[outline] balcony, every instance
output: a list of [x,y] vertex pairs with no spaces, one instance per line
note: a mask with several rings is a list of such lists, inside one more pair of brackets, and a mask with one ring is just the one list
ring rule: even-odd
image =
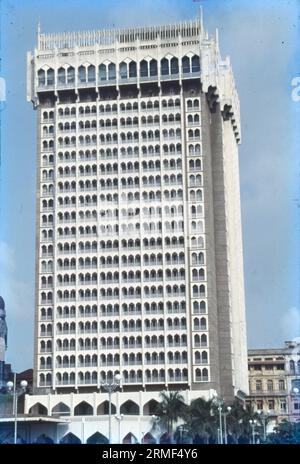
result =
[[185,73],[184,71],[182,74],[182,79],[199,78],[200,78],[201,72],[200,74],[200,70],[194,70],[196,71]]
[[142,378],[138,379],[129,379],[125,378],[124,380],[123,378],[123,383],[126,384],[134,384],[136,383],[141,384],[143,383]]
[[116,79],[116,78],[112,79],[104,80],[99,79],[98,84],[98,86],[102,87],[105,86],[115,86],[117,82]]
[[75,346],[64,346],[66,347],[61,346],[57,348],[56,347],[56,351],[75,351],[76,347],[75,349]]
[[[85,380],[78,380],[78,385],[91,385],[89,384],[97,385],[97,380],[87,379]],[[73,383],[74,385],[74,382]]]
[[121,85],[135,84],[139,81],[141,83],[157,82],[158,80],[163,81],[169,81],[183,79],[200,78],[200,70],[197,66],[191,73],[189,69],[171,69],[171,74],[169,74],[169,70],[163,70],[168,72],[166,74],[149,76],[135,76],[119,75],[118,79],[114,75],[107,79],[106,76],[100,77],[97,82],[95,77],[90,77],[87,81],[84,77],[80,76],[75,80],[75,76],[70,76],[67,81],[63,78],[59,76],[55,86],[55,83],[54,78],[48,79],[48,82],[40,78],[37,82],[37,91],[54,91],[55,87],[58,90],[70,90],[76,88],[86,88],[114,86],[118,84]]
[[179,80],[179,75],[178,73],[176,74],[170,74],[162,75],[160,76],[160,80],[162,81],[169,80],[167,81],[174,80]]
[[85,81],[80,81],[80,79],[77,83],[77,88],[89,88],[96,87],[96,82],[95,80]]
[[266,397],[266,396],[270,397],[275,396],[283,396],[287,395],[287,391],[286,389],[282,390],[268,390],[264,389],[262,390],[254,390],[250,391],[249,396],[252,397],[257,397],[262,396]]
[[52,80],[47,82],[41,82],[43,81],[38,82],[37,91],[54,91],[54,80]]
[[75,85],[75,79],[76,78],[72,79],[67,82],[58,80],[57,85],[57,89],[59,90],[63,90],[74,89]]
[[71,363],[69,364],[60,364],[56,365],[56,368],[59,369],[71,368],[75,368],[76,367],[75,363]]
[[157,75],[153,76],[155,75],[151,76],[140,76],[139,79],[141,83],[146,82],[156,82],[158,80],[158,76]]
[[133,84],[137,82],[137,76],[129,77],[122,77],[122,75],[119,79],[119,85],[126,84]]
[[78,366],[78,367],[85,368],[93,367],[97,367],[98,366],[97,363],[92,362],[80,363],[79,361]]
[[142,360],[138,361],[124,361],[123,359],[122,365],[125,366],[133,366],[135,365],[142,366],[143,362],[142,364]]

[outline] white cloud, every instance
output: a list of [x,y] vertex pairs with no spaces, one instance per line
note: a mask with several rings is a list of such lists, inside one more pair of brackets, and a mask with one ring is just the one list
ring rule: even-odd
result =
[[300,313],[299,309],[295,307],[291,307],[283,314],[281,319],[280,324],[282,331],[282,338],[285,340],[293,340],[298,338],[299,340],[300,332]]
[[13,272],[15,265],[14,255],[13,251],[6,242],[2,241],[0,241],[0,281],[1,283],[3,277],[9,272]]

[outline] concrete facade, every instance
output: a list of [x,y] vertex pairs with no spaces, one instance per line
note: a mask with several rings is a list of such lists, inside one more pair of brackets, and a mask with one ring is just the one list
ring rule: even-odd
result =
[[292,421],[296,421],[300,419],[300,347],[299,340],[295,339],[294,341],[287,341],[284,348],[270,349],[257,349],[248,351],[249,387],[249,398],[246,402],[256,411],[262,411],[268,418],[270,425],[274,425],[284,419]]
[[246,395],[248,388],[238,158],[240,136],[239,103],[229,59],[221,59],[217,37],[209,37],[200,19],[174,25],[145,28],[60,34],[38,34],[37,48],[28,55],[28,98],[38,113],[37,259],[36,266],[35,359],[34,398],[27,397],[26,414],[40,402],[51,413],[48,394],[64,397],[72,416],[73,401],[80,402],[103,395],[102,383],[110,382],[117,373],[121,373],[121,395],[126,402],[126,394],[139,405],[139,415],[144,407],[140,397],[156,401],[161,390],[179,390],[192,397],[211,397],[212,391],[228,400]]

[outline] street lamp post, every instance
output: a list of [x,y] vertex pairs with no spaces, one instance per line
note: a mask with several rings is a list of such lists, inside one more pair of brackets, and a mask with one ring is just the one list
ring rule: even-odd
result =
[[181,424],[178,428],[179,432],[179,443],[182,444],[183,442],[183,427]]
[[255,428],[257,421],[255,420],[251,420],[250,418],[249,422],[252,429],[252,444],[255,444]]
[[217,405],[219,414],[219,429],[218,440],[219,444],[223,444],[223,434],[222,417],[222,412],[223,400],[219,398],[215,398],[215,404]]
[[223,414],[224,418],[224,442],[225,444],[229,443],[227,441],[227,419],[226,421],[227,416],[230,412],[231,411],[231,407],[229,405],[227,408],[227,413],[226,410]]
[[120,445],[121,441],[121,421],[123,420],[124,416],[123,414],[118,415],[120,416],[116,415],[115,416],[116,420],[117,418],[118,424],[118,442]]
[[119,387],[121,379],[121,375],[120,374],[116,374],[113,379],[106,382],[102,382],[101,385],[108,393],[109,395],[109,444],[111,444],[111,398],[112,392],[113,392]]
[[259,416],[262,421],[263,427],[263,438],[265,442],[266,440],[266,423],[268,416],[269,412],[269,410],[267,415],[264,414],[263,410],[259,410],[257,411],[259,415]]
[[18,396],[19,396],[25,392],[28,385],[27,381],[23,379],[20,383],[20,387],[22,388],[17,389],[16,378],[16,373],[14,373],[14,378],[13,382],[11,381],[7,382],[7,386],[8,392],[12,394],[13,398],[13,404],[14,426],[14,444],[17,444],[17,428],[18,408]]
[[155,433],[155,437],[156,443],[159,443],[159,435],[161,431],[161,430],[159,422],[159,417],[154,414],[152,415],[153,425],[153,429],[158,433]]

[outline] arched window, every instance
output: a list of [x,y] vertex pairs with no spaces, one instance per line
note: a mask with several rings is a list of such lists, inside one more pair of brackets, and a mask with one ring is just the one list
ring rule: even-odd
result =
[[178,60],[176,57],[173,57],[171,60],[171,74],[177,74],[179,73]]
[[78,78],[79,82],[84,83],[82,82],[86,82],[86,68],[84,66],[80,66],[78,69]]
[[143,77],[147,77],[148,75],[148,62],[146,60],[142,60],[140,63],[140,76]]
[[139,407],[136,403],[131,400],[129,400],[127,401],[121,405],[120,412],[121,414],[132,415],[138,415],[139,413]]
[[116,78],[116,65],[114,63],[110,63],[108,66],[108,79],[111,80],[115,80]]
[[99,67],[99,81],[103,81],[106,80],[106,66],[104,64],[100,64]]
[[49,70],[48,68],[47,75],[47,85],[54,85],[54,70],[50,68]]
[[153,59],[153,60],[150,61],[150,76],[157,76],[158,72],[157,63],[157,61]]
[[95,72],[95,66],[91,65],[89,65],[88,68],[88,82],[95,82],[96,77]]
[[169,61],[165,58],[164,57],[161,61],[161,75],[168,75],[169,73]]
[[192,58],[192,70],[193,74],[195,72],[199,72],[200,70],[200,60],[199,56],[195,55]]
[[127,64],[125,62],[121,62],[119,66],[119,71],[121,80],[122,79],[127,79]]
[[66,76],[65,69],[61,67],[61,68],[58,69],[58,83],[61,84],[65,84],[66,80]]
[[190,73],[190,61],[189,57],[185,56],[182,59],[182,72],[185,73]]
[[45,77],[45,71],[42,69],[41,68],[38,72],[38,85],[40,86],[44,86],[46,84]]
[[73,67],[68,67],[67,72],[67,82],[70,83],[74,83],[75,81],[75,68]]
[[136,62],[133,61],[129,63],[129,77],[136,77],[137,75],[137,66]]

